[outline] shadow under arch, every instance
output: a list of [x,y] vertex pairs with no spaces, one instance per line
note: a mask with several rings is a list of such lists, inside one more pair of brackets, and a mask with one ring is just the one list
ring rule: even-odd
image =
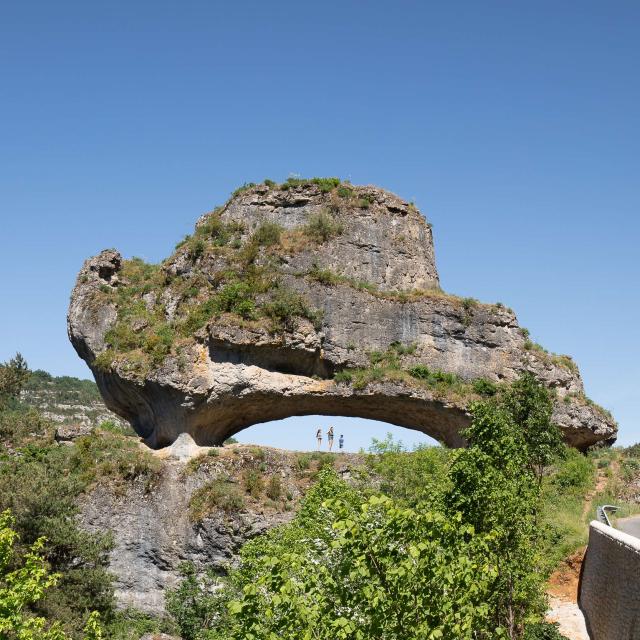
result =
[[463,408],[436,398],[426,391],[410,389],[400,383],[386,381],[371,385],[364,389],[355,389],[326,380],[306,379],[304,384],[296,385],[296,376],[283,377],[279,382],[291,380],[291,387],[274,386],[273,390],[230,385],[224,393],[185,396],[183,390],[148,379],[138,386],[122,379],[116,374],[104,375],[98,370],[93,370],[107,407],[128,420],[147,445],[156,449],[171,445],[181,433],[188,433],[199,446],[219,446],[227,439],[256,424],[309,415],[370,419],[418,431],[449,447],[456,448],[466,444],[460,433],[470,424],[470,416]]

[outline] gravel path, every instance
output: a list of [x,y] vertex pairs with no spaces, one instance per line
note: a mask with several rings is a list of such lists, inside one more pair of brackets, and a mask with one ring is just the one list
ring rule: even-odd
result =
[[560,632],[570,640],[590,640],[587,632],[583,615],[576,603],[564,601],[558,598],[552,597],[549,600],[550,607],[546,617],[549,622],[559,622]]

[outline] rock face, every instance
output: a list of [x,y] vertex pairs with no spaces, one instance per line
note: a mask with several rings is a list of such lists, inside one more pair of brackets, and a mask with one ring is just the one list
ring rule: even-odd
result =
[[531,371],[557,394],[555,417],[568,443],[579,448],[615,440],[617,428],[611,416],[586,400],[578,370],[569,357],[550,354],[530,341],[511,310],[440,292],[430,225],[414,206],[378,188],[296,182],[290,185],[258,185],[240,191],[225,206],[198,219],[195,234],[183,242],[169,259],[155,267],[124,260],[117,251],[107,250],[85,262],[73,291],[68,318],[69,336],[75,348],[92,369],[107,407],[127,420],[152,448],[169,445],[182,433],[189,433],[199,445],[214,445],[252,424],[297,415],[320,414],[371,418],[422,431],[450,446],[464,445],[459,432],[469,424],[467,405],[482,392],[478,378],[497,385],[515,380],[523,371]]
[[[234,445],[218,450],[215,457],[193,450],[191,458],[183,458],[179,452],[166,449],[158,453],[164,458],[158,478],[150,491],[143,479],[128,485],[125,492],[117,491],[107,485],[100,485],[84,497],[80,506],[80,521],[85,530],[112,533],[115,547],[110,555],[110,570],[115,576],[115,595],[120,608],[132,607],[145,612],[158,615],[164,612],[166,589],[177,587],[180,579],[180,564],[190,562],[200,571],[211,570],[221,576],[236,562],[239,550],[246,541],[292,519],[297,504],[311,483],[320,463],[312,461],[308,471],[300,471],[297,454],[273,449]],[[230,510],[213,507],[209,512],[194,519],[189,506],[195,493],[220,479],[244,496],[242,505]],[[246,473],[252,469],[262,475],[261,468],[267,468],[269,477],[278,476],[281,488],[281,497],[271,501],[265,494],[254,499],[245,491],[244,480]],[[341,454],[335,462],[336,472],[346,479],[351,469],[363,463],[358,454]]]

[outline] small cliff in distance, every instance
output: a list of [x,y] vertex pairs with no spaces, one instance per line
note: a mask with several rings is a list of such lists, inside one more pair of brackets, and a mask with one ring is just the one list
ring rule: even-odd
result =
[[467,408],[472,400],[494,394],[525,371],[531,371],[556,394],[555,417],[568,444],[583,449],[599,442],[613,443],[618,429],[612,417],[587,399],[577,367],[569,357],[553,355],[531,342],[510,308],[447,295],[440,290],[430,226],[415,206],[377,187],[357,187],[334,179],[290,180],[281,186],[270,181],[240,188],[225,205],[197,220],[195,232],[178,244],[173,255],[157,266],[123,258],[116,250],[107,250],[85,262],[73,291],[67,323],[73,346],[91,368],[107,407],[127,420],[152,448],[169,445],[184,431],[200,445],[215,445],[252,424],[296,415],[319,414],[372,418],[422,431],[450,446],[464,445],[460,432],[469,422]]
[[92,380],[81,379],[69,376],[54,376],[43,370],[35,370],[30,375],[21,394],[21,399],[25,404],[37,408],[43,416],[58,425],[65,425],[81,427],[88,431],[106,421],[112,422],[119,426],[124,427],[128,426],[124,420],[106,408],[96,384]]

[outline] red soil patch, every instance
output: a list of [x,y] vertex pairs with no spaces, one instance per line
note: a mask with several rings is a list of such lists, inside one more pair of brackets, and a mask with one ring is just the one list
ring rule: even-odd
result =
[[548,582],[547,593],[558,598],[563,601],[576,603],[578,595],[578,588],[581,569],[586,548],[585,546],[563,560],[558,568],[551,576]]

